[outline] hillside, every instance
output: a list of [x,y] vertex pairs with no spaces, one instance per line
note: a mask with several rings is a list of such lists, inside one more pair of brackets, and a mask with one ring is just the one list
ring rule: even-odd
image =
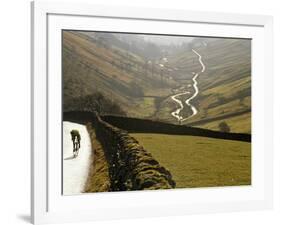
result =
[[160,97],[169,95],[171,87],[176,86],[174,81],[165,79],[161,74],[160,68],[155,67],[153,73],[148,71],[146,63],[142,58],[132,53],[114,46],[109,46],[102,38],[89,36],[84,33],[68,31],[63,31],[63,76],[64,110],[68,111],[68,105],[78,97],[84,96],[98,92],[102,93],[107,98],[114,102],[118,102],[119,105],[132,116],[147,117],[152,115],[155,110],[155,99]]
[[[143,35],[115,34],[111,33],[63,31],[63,89],[64,111],[81,110],[80,106],[76,108],[71,107],[82,97],[98,93],[102,94],[107,103],[112,102],[120,108],[119,112],[125,112],[128,117],[144,118],[178,124],[178,120],[171,115],[180,105],[171,98],[179,93],[186,93],[176,98],[185,105],[179,115],[186,120],[182,124],[193,124],[197,126],[215,130],[219,130],[219,123],[223,121],[227,123],[232,132],[245,133],[251,133],[251,40],[239,39],[205,38],[188,38],[188,42],[183,42],[184,37],[180,37],[182,42],[178,45],[159,45],[145,40],[153,40],[152,36],[144,39]],[[192,50],[194,49],[199,53],[206,68],[204,72],[200,73],[197,79],[199,94],[189,102],[197,109],[198,113],[190,118],[191,110],[184,102],[194,94],[193,79],[196,73],[200,72],[202,68],[197,56]],[[209,122],[196,123],[205,120]],[[177,37],[169,37],[173,39]]]
[[[194,74],[202,69],[201,65],[198,63],[197,56],[189,49],[194,49],[201,54],[206,69],[198,78],[198,87],[200,91],[197,97],[190,102],[198,108],[198,114],[184,122],[186,124],[204,119],[213,118],[239,112],[246,112],[236,117],[231,117],[225,120],[232,127],[235,132],[244,132],[251,133],[251,113],[248,112],[251,108],[251,41],[242,39],[223,39],[205,38],[203,39],[195,38],[187,50],[175,55],[169,57],[170,66],[177,69],[173,77],[176,81],[180,81],[184,88],[191,91],[189,87],[191,78]],[[223,120],[217,120],[209,124],[201,124],[200,126],[213,129],[218,129],[218,124]],[[169,107],[169,105],[174,103],[169,99],[163,107]],[[169,118],[170,114],[164,114],[160,116]],[[236,123],[243,122],[238,128]],[[189,116],[189,110],[184,113]]]

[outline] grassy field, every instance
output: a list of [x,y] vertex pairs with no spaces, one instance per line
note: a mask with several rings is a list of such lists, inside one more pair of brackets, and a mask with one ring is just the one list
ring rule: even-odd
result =
[[97,141],[95,130],[90,124],[87,124],[87,128],[90,135],[92,147],[93,154],[92,161],[91,165],[90,165],[88,177],[85,187],[85,193],[100,192],[105,192],[109,191],[110,187],[109,169],[108,166],[104,153],[102,146],[98,140]]
[[193,187],[229,186],[238,185],[251,185],[251,144],[245,142],[233,141],[209,138],[188,136],[155,134],[132,133],[131,135],[137,139],[153,156],[156,159],[166,168],[171,172],[176,183],[176,188]]
[[225,122],[227,123],[231,130],[230,130],[231,132],[242,133],[251,133],[251,113],[245,113],[245,114],[238,116],[236,116],[229,118],[221,120],[217,120],[212,122],[207,123],[196,126],[197,127],[213,130],[215,130],[219,131],[219,124],[224,121]]

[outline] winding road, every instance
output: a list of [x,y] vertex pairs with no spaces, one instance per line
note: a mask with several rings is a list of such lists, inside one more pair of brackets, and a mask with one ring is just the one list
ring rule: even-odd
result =
[[[202,57],[196,50],[192,49],[192,50],[198,57],[199,63],[201,64],[202,68],[202,70],[201,71],[196,73],[194,71],[193,73],[194,75],[192,79],[193,83],[192,88],[193,86],[194,91],[193,95],[186,99],[184,103],[186,104],[185,105],[184,105],[182,101],[176,98],[183,95],[190,94],[190,92],[189,91],[185,91],[171,96],[172,100],[181,106],[171,113],[171,115],[177,119],[180,123],[194,116],[198,113],[198,111],[195,106],[190,103],[190,101],[196,97],[199,93],[199,91],[197,79],[200,74],[204,72],[206,68],[202,60]],[[183,118],[180,114],[180,112],[185,108],[183,107],[186,105],[187,106],[191,109],[192,113],[191,115],[185,118]]]
[[173,112],[170,114],[174,117],[177,118],[178,121],[182,121],[183,119],[183,117],[178,114],[184,109],[184,106],[181,100],[177,99],[176,97],[187,94],[191,93],[188,91],[185,92],[181,93],[171,96],[171,97],[174,101],[180,105],[180,108],[178,108]]

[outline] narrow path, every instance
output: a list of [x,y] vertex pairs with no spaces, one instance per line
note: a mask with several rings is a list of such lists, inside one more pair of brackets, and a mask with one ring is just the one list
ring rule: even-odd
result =
[[[84,188],[87,180],[89,169],[91,161],[91,144],[88,132],[86,126],[75,123],[69,122],[63,122],[63,195],[70,195],[79,194],[84,192]],[[72,129],[78,130],[81,136],[81,146],[78,157],[73,158],[73,146],[70,133]]]
[[178,108],[173,112],[170,114],[173,116],[179,121],[183,120],[183,117],[179,115],[180,111],[182,111],[184,107],[184,106],[181,100],[177,99],[176,97],[186,94],[187,94],[191,93],[187,91],[187,92],[180,93],[172,96],[171,98],[180,105],[180,108]]
[[200,72],[196,73],[194,77],[192,78],[193,82],[193,87],[195,91],[193,95],[185,101],[186,105],[187,105],[191,108],[192,112],[192,115],[184,119],[181,120],[184,121],[192,117],[198,113],[198,111],[191,103],[190,105],[190,101],[196,97],[199,93],[198,84],[197,80],[196,80],[200,73],[203,73],[205,70],[205,66],[202,61],[202,57],[198,52],[193,49],[191,50],[199,57],[198,59],[202,67],[202,70]]
[[199,63],[201,64],[202,68],[202,70],[201,71],[197,73],[193,72],[194,75],[192,79],[193,83],[193,87],[194,91],[193,95],[187,99],[186,98],[185,104],[192,110],[192,114],[189,116],[185,118],[179,115],[180,113],[184,108],[184,106],[181,100],[177,99],[178,96],[185,95],[190,93],[191,92],[187,91],[171,96],[172,100],[173,100],[181,106],[174,111],[170,114],[174,117],[180,122],[182,122],[192,117],[198,113],[198,111],[195,106],[194,106],[189,102],[193,99],[199,94],[198,84],[197,79],[200,73],[203,73],[205,70],[206,69],[204,64],[202,60],[202,57],[196,50],[192,49],[192,50],[198,57]]

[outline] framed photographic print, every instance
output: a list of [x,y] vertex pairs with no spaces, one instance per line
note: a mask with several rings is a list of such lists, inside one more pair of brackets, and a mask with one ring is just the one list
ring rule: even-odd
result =
[[32,156],[32,219],[34,224],[123,218],[146,217],[195,213],[264,209],[272,207],[273,104],[272,43],[272,20],[271,16],[243,15],[175,10],[110,7],[98,5],[38,1],[32,3],[33,42],[32,57],[32,110],[33,114],[32,133],[33,137]]

